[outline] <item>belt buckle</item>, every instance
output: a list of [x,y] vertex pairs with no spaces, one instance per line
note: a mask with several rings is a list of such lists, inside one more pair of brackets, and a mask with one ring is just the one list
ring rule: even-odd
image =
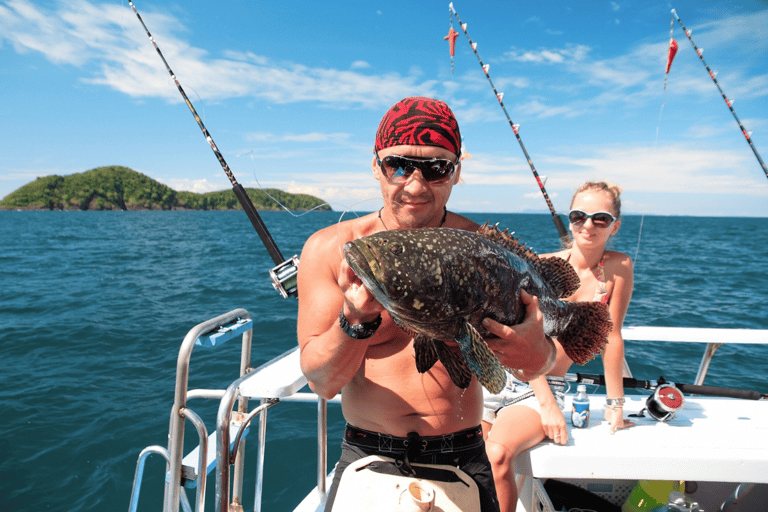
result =
[[378,437],[379,444],[378,449],[382,452],[389,452],[389,453],[393,452],[393,436],[385,434],[379,434]]
[[440,449],[441,453],[452,453],[454,449],[454,434],[449,434],[451,435],[442,436],[441,441]]

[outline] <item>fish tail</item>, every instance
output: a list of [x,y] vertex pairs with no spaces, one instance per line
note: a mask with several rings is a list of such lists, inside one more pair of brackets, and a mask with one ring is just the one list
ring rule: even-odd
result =
[[582,365],[593,359],[606,345],[608,341],[607,337],[613,327],[607,305],[600,302],[578,302],[574,303],[564,302],[565,307],[571,310],[568,325],[559,333],[555,334],[569,358],[578,364]]

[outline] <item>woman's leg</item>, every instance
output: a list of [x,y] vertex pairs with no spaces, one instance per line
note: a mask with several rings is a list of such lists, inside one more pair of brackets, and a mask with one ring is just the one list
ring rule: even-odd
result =
[[524,405],[513,405],[502,409],[498,414],[488,434],[486,442],[486,452],[491,463],[501,512],[515,512],[518,498],[518,490],[515,482],[514,465],[516,458],[524,451],[534,446],[544,439],[545,434],[541,425],[541,417],[537,411]]

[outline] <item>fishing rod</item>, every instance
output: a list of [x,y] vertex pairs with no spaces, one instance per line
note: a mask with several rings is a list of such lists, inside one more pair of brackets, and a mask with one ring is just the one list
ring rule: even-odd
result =
[[716,73],[711,70],[703,57],[703,50],[697,47],[691,36],[692,31],[687,29],[674,8],[670,11],[676,18],[710,76],[717,87],[721,95],[737,123],[768,179],[768,169],[763,161],[754,145],[749,132],[745,129],[733,108],[733,100],[727,97],[716,78]]
[[[658,381],[646,380],[640,380],[632,378],[624,377],[623,384],[625,388],[633,388],[651,390],[655,390],[662,386],[669,385],[673,385],[681,391],[686,393],[717,397],[734,398],[750,400],[763,400],[768,399],[768,394],[764,394],[754,391],[689,384],[668,382],[662,376]],[[566,381],[573,382],[596,385],[605,386],[605,375],[576,373],[576,374],[566,374]]]
[[192,114],[232,185],[234,193],[257,232],[268,252],[277,266],[270,271],[273,285],[281,294],[285,298],[292,295],[297,295],[297,286],[296,279],[298,267],[298,260],[297,255],[286,261],[263,222],[256,208],[244,188],[236,179],[198,114],[180,84],[132,1],[127,0],[142,25],[149,39],[152,43]]
[[[524,145],[521,137],[519,133],[519,125],[514,124],[505,107],[503,100],[504,93],[499,93],[495,87],[489,73],[490,64],[484,64],[477,50],[477,43],[472,41],[467,31],[467,24],[462,22],[451,1],[449,5],[450,13],[456,17],[473,51],[476,56],[506,117],[526,158],[542,194],[551,213],[556,227],[560,237],[563,242],[567,241],[569,237],[568,233],[560,217],[556,212],[530,157]],[[451,28],[447,37],[451,43],[451,50],[453,46],[457,33],[453,31],[452,18],[451,19]],[[453,57],[453,50],[450,55]]]
[[[649,416],[660,422],[667,422],[673,418],[678,410],[682,409],[685,402],[683,392],[700,395],[733,398],[753,400],[767,400],[768,395],[753,391],[678,383],[667,382],[662,376],[658,381],[641,380],[625,377],[622,384],[626,388],[640,388],[654,391],[646,400],[646,407],[635,414],[630,414],[631,417],[644,417],[644,412],[648,412]],[[576,373],[578,374],[566,374],[566,381],[588,384],[605,385],[605,375]]]

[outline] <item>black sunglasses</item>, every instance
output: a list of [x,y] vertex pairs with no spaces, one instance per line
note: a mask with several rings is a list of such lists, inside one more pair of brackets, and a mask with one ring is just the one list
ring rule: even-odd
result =
[[393,183],[404,183],[408,181],[417,168],[425,181],[434,184],[441,184],[448,181],[453,175],[457,167],[458,160],[455,162],[447,159],[431,158],[423,158],[421,159],[396,155],[389,155],[381,159],[375,151],[377,165],[381,168],[383,173],[387,180]]
[[583,225],[587,219],[592,219],[593,225],[599,228],[606,228],[610,226],[615,222],[616,218],[609,212],[601,211],[590,214],[588,214],[582,210],[576,209],[570,211],[568,218],[571,224],[578,226]]

